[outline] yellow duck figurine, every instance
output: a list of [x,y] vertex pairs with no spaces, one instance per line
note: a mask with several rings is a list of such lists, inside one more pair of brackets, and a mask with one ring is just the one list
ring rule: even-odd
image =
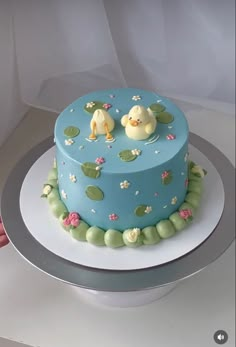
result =
[[106,110],[101,109],[97,109],[93,114],[93,116],[91,122],[90,121],[91,134],[89,135],[89,139],[94,140],[96,140],[96,135],[101,134],[106,134],[106,139],[109,140],[113,140],[113,137],[110,132],[114,129],[115,124],[114,120]]
[[134,105],[130,110],[128,114],[123,116],[121,119],[121,123],[125,128],[126,135],[130,138],[136,140],[143,140],[148,138],[155,131],[157,124],[156,118],[154,116],[151,110],[147,110],[145,107],[138,105]]

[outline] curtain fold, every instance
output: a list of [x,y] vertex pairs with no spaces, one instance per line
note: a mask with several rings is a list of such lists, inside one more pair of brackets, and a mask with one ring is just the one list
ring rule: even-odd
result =
[[13,20],[11,2],[0,1],[0,147],[20,121],[27,110],[27,106],[23,104],[20,93],[20,85],[18,73],[14,38],[13,27]]

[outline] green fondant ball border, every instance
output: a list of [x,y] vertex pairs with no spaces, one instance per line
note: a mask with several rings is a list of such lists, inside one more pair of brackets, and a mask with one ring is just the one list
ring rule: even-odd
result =
[[[191,210],[193,219],[199,206],[202,193],[202,184],[203,178],[197,177],[197,181],[194,175],[189,171],[188,177],[189,181],[188,190],[184,202],[180,207],[180,208],[170,215],[168,219],[159,221],[155,226],[148,226],[140,230],[140,234],[135,242],[130,242],[127,237],[127,235],[130,229],[125,230],[122,232],[114,229],[110,229],[106,231],[96,226],[90,226],[81,219],[79,224],[76,228],[63,225],[63,217],[68,211],[61,199],[58,189],[57,180],[57,169],[54,168],[50,170],[46,184],[53,183],[51,192],[48,194],[47,198],[50,209],[55,217],[59,219],[60,224],[65,231],[69,232],[72,237],[78,241],[87,242],[96,246],[106,246],[112,248],[117,248],[125,246],[132,248],[139,247],[143,245],[153,245],[158,243],[163,239],[170,238],[187,227],[191,222],[191,220],[186,220],[180,217],[179,211],[184,210]],[[189,162],[189,166],[191,169],[191,162]]]

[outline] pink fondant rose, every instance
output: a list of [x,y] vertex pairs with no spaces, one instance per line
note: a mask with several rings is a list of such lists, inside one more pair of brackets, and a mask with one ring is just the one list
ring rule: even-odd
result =
[[71,222],[71,224],[73,227],[77,227],[79,224],[79,220],[77,217],[76,219],[72,219]]
[[80,218],[79,214],[75,212],[71,212],[70,214],[69,212],[69,218],[72,219],[79,219]]
[[190,209],[182,209],[184,210],[180,210],[179,215],[180,217],[187,221],[189,221],[193,219],[192,214],[192,210]]
[[80,221],[80,217],[78,213],[74,212],[72,212],[63,220],[63,224],[66,226],[73,226],[71,227],[75,228],[79,225]]
[[63,223],[65,226],[69,226],[70,224],[70,220],[68,216],[67,219],[66,217],[63,221]]

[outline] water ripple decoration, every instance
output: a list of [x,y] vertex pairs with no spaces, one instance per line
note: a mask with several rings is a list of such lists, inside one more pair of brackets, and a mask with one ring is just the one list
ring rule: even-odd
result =
[[90,138],[85,138],[85,140],[87,140],[89,142],[97,142],[98,140],[99,139],[94,140],[88,139]]
[[151,138],[148,140],[149,141],[144,144],[146,145],[153,144],[155,142],[159,139],[160,135],[156,134],[158,135],[155,135]]
[[116,139],[114,138],[111,140],[107,140],[104,142],[108,143],[112,143],[116,141]]

